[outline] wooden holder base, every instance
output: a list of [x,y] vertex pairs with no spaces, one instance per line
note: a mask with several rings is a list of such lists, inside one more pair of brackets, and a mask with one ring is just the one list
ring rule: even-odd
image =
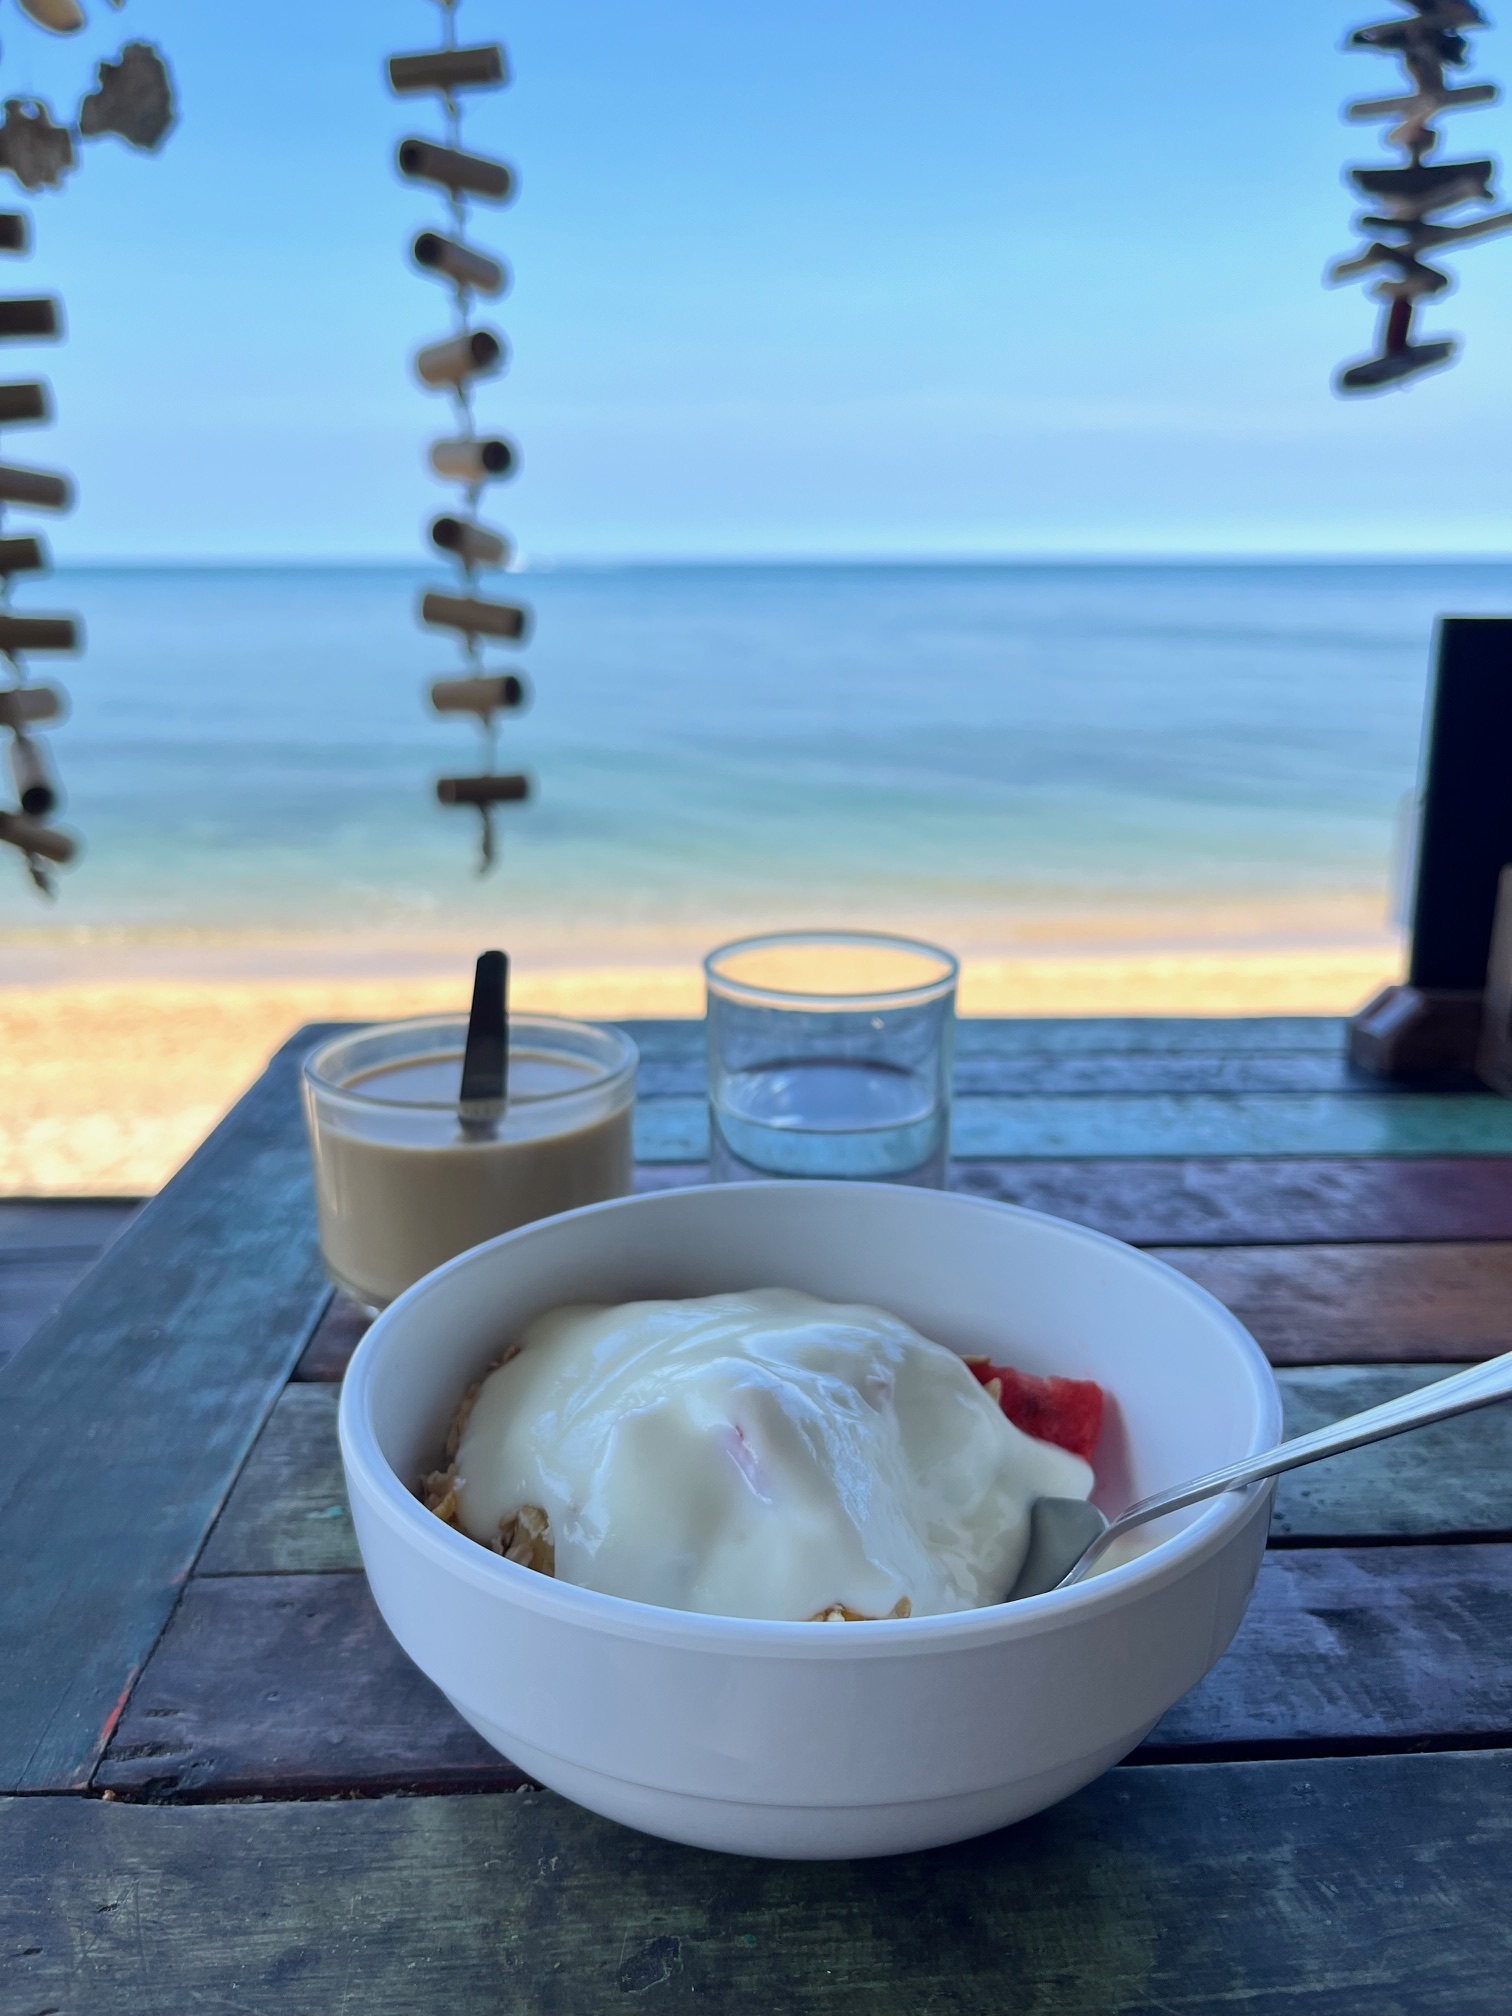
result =
[[1382,1078],[1404,1077],[1456,1068],[1474,1069],[1480,1037],[1484,997],[1480,990],[1430,990],[1397,984],[1380,992],[1350,1021],[1348,1054],[1353,1065]]

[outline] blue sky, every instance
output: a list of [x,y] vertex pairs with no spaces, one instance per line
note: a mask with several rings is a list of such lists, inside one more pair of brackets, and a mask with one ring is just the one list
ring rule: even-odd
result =
[[[1385,398],[1342,404],[1328,390],[1336,363],[1368,352],[1375,312],[1360,288],[1324,290],[1322,266],[1351,243],[1342,164],[1377,154],[1377,129],[1341,126],[1340,100],[1394,88],[1396,65],[1338,47],[1371,6],[1288,0],[1240,9],[1223,0],[1097,0],[1049,13],[1014,0],[773,0],[758,10],[711,0],[465,0],[463,38],[505,40],[516,81],[469,113],[469,138],[518,164],[519,203],[477,213],[477,236],[510,259],[517,285],[498,313],[516,360],[479,406],[523,448],[523,475],[497,498],[527,557],[1505,551],[1512,539],[1512,237],[1462,254],[1460,291],[1426,319],[1467,337],[1457,369]],[[95,57],[142,33],[166,47],[182,95],[182,124],[156,159],[97,141],[64,193],[37,200],[37,255],[11,274],[63,293],[70,343],[48,360],[62,424],[7,437],[7,454],[74,466],[82,504],[53,540],[58,556],[413,556],[436,493],[421,456],[442,405],[411,385],[405,357],[447,321],[439,287],[408,270],[407,237],[438,208],[390,172],[394,141],[438,116],[388,97],[381,59],[434,37],[428,0],[131,0],[120,15],[94,0],[88,36],[52,44],[9,7],[0,24],[6,94],[44,88],[71,105]],[[1504,106],[1457,122],[1454,151],[1506,151],[1512,112]],[[1478,36],[1476,74],[1512,81],[1512,30]]]

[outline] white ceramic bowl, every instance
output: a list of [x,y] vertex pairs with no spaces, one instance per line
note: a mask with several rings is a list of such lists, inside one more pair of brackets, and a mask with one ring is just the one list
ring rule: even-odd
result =
[[1125,1756],[1222,1654],[1243,1615],[1265,1546],[1272,1486],[1253,1487],[1177,1516],[1177,1531],[1146,1556],[1068,1591],[960,1615],[836,1626],[726,1619],[661,1609],[574,1588],[502,1560],[436,1521],[408,1487],[439,1460],[447,1425],[463,1391],[530,1317],[559,1303],[693,1295],[775,1284],[883,1307],[961,1352],[986,1352],[1030,1371],[1093,1376],[1117,1398],[1116,1416],[1098,1452],[1099,1501],[1111,1507],[1275,1443],[1281,1408],[1269,1366],[1243,1327],[1201,1288],[1134,1249],[1069,1223],[963,1196],[901,1186],[788,1182],[673,1191],[625,1199],[535,1223],[468,1252],[417,1283],[379,1317],[355,1353],[341,1397],[340,1441],[357,1537],[377,1603],[400,1644],[487,1740],[539,1781],[601,1814],[674,1840],[735,1852],[805,1858],[886,1854],[964,1839],[1033,1813],[1076,1790]]

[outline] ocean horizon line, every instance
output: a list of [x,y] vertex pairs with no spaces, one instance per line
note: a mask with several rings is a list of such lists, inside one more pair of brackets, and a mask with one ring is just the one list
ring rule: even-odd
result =
[[[522,556],[506,571],[518,575],[618,573],[856,571],[960,572],[1157,570],[1196,571],[1291,569],[1498,567],[1512,566],[1512,549],[1505,552],[1297,552],[1126,554],[1109,553],[1021,554],[663,556]],[[53,560],[51,574],[171,573],[413,572],[447,564],[446,556],[421,552],[391,555],[295,555],[71,556]]]

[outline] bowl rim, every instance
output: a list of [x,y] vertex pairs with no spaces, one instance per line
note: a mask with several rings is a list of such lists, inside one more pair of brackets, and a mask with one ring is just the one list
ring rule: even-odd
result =
[[968,1193],[849,1181],[784,1179],[739,1185],[693,1185],[631,1195],[538,1220],[465,1251],[414,1284],[380,1313],[358,1344],[343,1380],[338,1413],[339,1441],[350,1496],[362,1498],[402,1542],[477,1589],[580,1629],[707,1652],[779,1657],[903,1656],[985,1645],[1038,1633],[1103,1610],[1118,1609],[1189,1573],[1229,1543],[1276,1488],[1272,1479],[1214,1499],[1184,1528],[1143,1555],[1067,1589],[963,1612],[849,1623],[841,1630],[816,1628],[811,1621],[740,1618],[657,1606],[561,1582],[505,1560],[434,1517],[399,1477],[380,1448],[369,1411],[373,1375],[393,1330],[439,1280],[570,1219],[671,1207],[689,1196],[753,1191],[876,1192],[1043,1223],[1079,1240],[1119,1251],[1217,1318],[1253,1378],[1260,1418],[1247,1455],[1275,1446],[1281,1431],[1281,1401],[1271,1365],[1246,1327],[1206,1289],[1143,1250],[1072,1220]]

